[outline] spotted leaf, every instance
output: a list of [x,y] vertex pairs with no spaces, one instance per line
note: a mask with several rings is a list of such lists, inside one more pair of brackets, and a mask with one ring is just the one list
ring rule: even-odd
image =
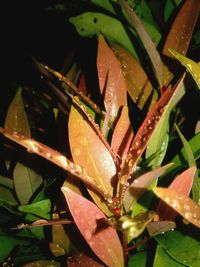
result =
[[169,50],[174,57],[178,60],[180,61],[180,62],[192,76],[196,83],[199,89],[200,89],[200,65],[192,60],[173,50],[174,49],[169,49]]
[[153,190],[156,195],[160,198],[168,205],[181,215],[185,219],[199,228],[200,228],[200,206],[199,206],[190,198],[184,195],[173,190],[166,188],[158,187]]
[[[186,196],[189,196],[192,186],[193,182],[194,174],[195,176],[196,169],[195,167],[191,167],[183,172],[175,178],[168,188],[171,190],[173,190]],[[174,220],[178,214],[177,213],[177,212],[172,209],[162,201],[160,201],[156,209],[157,216],[155,216],[154,220],[158,221],[159,220]]]
[[191,0],[189,1],[185,1],[178,13],[178,14],[173,22],[173,23],[166,39],[163,50],[163,54],[164,54],[169,57],[173,56],[169,53],[168,48],[171,48],[184,55],[186,54],[192,35],[198,17],[200,6],[200,1],[198,0]]
[[92,187],[96,190],[103,195],[105,195],[104,194],[101,188],[96,185],[95,181],[89,176],[83,168],[67,159],[66,157],[59,152],[37,141],[20,134],[19,133],[10,131],[6,129],[0,128],[0,133],[1,133],[6,137],[11,140],[26,148],[28,152],[37,154],[38,155],[44,158],[58,166],[74,175]]
[[176,224],[172,221],[162,220],[164,221],[155,222],[155,221],[150,223],[147,225],[147,229],[149,233],[150,236],[155,236],[162,233],[162,234],[168,231],[174,230],[176,226]]
[[62,187],[62,191],[65,197],[71,213],[75,223],[79,229],[84,238],[90,247],[97,256],[100,259],[108,266],[113,266],[120,267],[124,266],[123,261],[123,253],[121,244],[117,233],[115,229],[110,226],[105,225],[106,218],[102,211],[94,204],[85,198],[75,193],[67,187]]
[[111,122],[117,115],[119,108],[127,104],[126,90],[126,86],[123,74],[119,63],[111,48],[109,48],[102,35],[100,35],[98,41],[97,65],[99,82],[100,92],[103,97],[106,110],[110,115]]

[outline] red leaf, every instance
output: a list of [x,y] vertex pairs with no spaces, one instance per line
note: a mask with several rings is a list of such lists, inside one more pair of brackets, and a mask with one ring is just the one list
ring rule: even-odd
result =
[[61,189],[65,197],[69,207],[71,213],[75,223],[88,244],[95,254],[108,266],[123,266],[123,253],[121,244],[116,231],[114,228],[105,225],[105,220],[106,218],[102,211],[94,204],[85,198],[75,193],[67,187],[62,187]]
[[133,138],[133,132],[129,118],[128,111],[128,107],[126,106],[124,106],[121,113],[116,125],[112,136],[111,147],[115,153],[122,157],[122,158],[125,157],[129,149],[131,142]]
[[94,258],[89,257],[86,255],[82,253],[77,253],[71,257],[68,257],[67,263],[67,267],[81,267],[85,266],[90,267],[104,267],[106,266],[102,264],[93,259]]
[[200,7],[200,1],[198,0],[186,0],[182,6],[172,25],[172,26],[168,35],[164,46],[163,53],[164,54],[169,57],[173,58],[173,56],[168,50],[168,48],[171,48],[176,51],[184,55],[186,54],[192,35],[198,16]]
[[103,36],[99,36],[98,50],[97,59],[97,66],[99,82],[100,92],[103,97],[104,95],[104,102],[106,110],[110,115],[110,120],[113,120],[117,115],[119,108],[127,104],[126,87],[125,81],[123,75],[120,65],[111,48],[109,48],[104,39]]
[[153,190],[156,195],[160,198],[168,205],[172,208],[182,216],[188,221],[193,224],[200,228],[200,206],[199,206],[190,198],[173,190],[166,188],[165,188],[158,187]]
[[[193,178],[195,174],[196,170],[196,168],[194,167],[192,167],[186,170],[176,177],[168,188],[171,190],[173,190],[178,193],[182,194],[186,196],[189,196],[192,186],[193,182]],[[174,220],[178,214],[172,209],[162,201],[160,201],[156,209],[157,216],[154,217],[154,220],[158,221],[159,220]]]

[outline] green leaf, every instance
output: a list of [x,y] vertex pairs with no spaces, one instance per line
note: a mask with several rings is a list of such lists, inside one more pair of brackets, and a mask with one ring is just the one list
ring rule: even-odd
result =
[[13,190],[14,186],[13,185],[13,180],[11,178],[5,177],[0,175],[0,185],[4,186],[12,190]]
[[[159,235],[155,237],[155,238],[159,244],[167,253],[170,256],[177,261],[184,265],[191,267],[199,267],[200,257],[200,242],[198,239],[194,238],[186,233],[182,233],[177,231],[178,230],[173,230],[175,231],[165,233],[164,235]],[[167,265],[170,266],[172,265]]]
[[18,203],[14,196],[12,191],[10,189],[3,186],[0,186],[0,205],[3,205],[4,203],[10,205],[10,206],[14,206],[18,205]]
[[118,20],[107,15],[101,13],[93,12],[87,12],[75,17],[71,17],[69,20],[76,28],[77,31],[81,36],[86,37],[98,36],[99,34],[103,34],[109,42],[113,43],[118,44],[123,47],[127,50],[136,58],[137,58],[137,54],[133,45],[130,39],[121,22]]
[[26,213],[30,213],[46,219],[48,220],[50,219],[51,203],[50,199],[47,199],[40,201],[30,204],[24,205],[20,205],[18,208],[18,210]]
[[29,125],[24,107],[24,106],[21,94],[23,89],[19,88],[15,96],[10,105],[7,113],[5,122],[4,127],[12,131],[15,131],[25,135],[29,137],[31,136],[30,128]]
[[14,184],[17,196],[21,204],[27,204],[30,199],[36,191],[41,185],[43,181],[42,177],[37,173],[33,170],[18,162],[15,167],[13,174],[13,176]]
[[161,246],[157,246],[156,252],[153,264],[153,267],[170,267],[168,266],[175,267],[181,267],[186,266],[172,259],[165,251]]
[[172,49],[169,49],[172,55],[173,54],[176,59],[180,61],[180,62],[192,76],[196,83],[199,89],[200,89],[200,64],[199,64],[192,60],[186,57],[181,54],[180,54]]
[[140,252],[136,253],[133,255],[129,255],[128,260],[129,258],[128,263],[128,267],[134,267],[132,266],[139,267],[146,267],[147,256],[147,252],[143,251],[145,252]]
[[40,267],[59,267],[61,266],[60,263],[56,262],[53,260],[52,261],[48,260],[37,260],[39,261],[34,261],[26,264],[21,267],[37,267],[35,266]]
[[[189,167],[195,166],[196,168],[196,162],[191,148],[189,144],[183,135],[180,131],[177,125],[175,125],[177,131],[185,149],[185,150],[187,157]],[[199,203],[200,199],[200,186],[198,180],[198,175],[197,170],[194,176],[192,190],[192,196],[195,202]]]

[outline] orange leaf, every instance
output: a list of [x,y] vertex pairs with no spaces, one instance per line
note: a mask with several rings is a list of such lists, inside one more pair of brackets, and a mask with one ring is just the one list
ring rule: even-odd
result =
[[126,106],[124,106],[121,113],[116,125],[112,136],[111,147],[115,152],[117,154],[123,158],[127,153],[130,146],[130,144],[133,138],[133,132],[129,118],[128,111],[128,107]]
[[88,244],[95,254],[108,266],[114,266],[123,267],[123,253],[121,244],[115,229],[109,226],[105,225],[106,217],[98,207],[94,204],[85,198],[75,193],[67,187],[62,187],[61,189],[65,197],[69,207],[71,213],[75,223]]
[[[196,170],[196,167],[191,167],[183,172],[175,178],[168,188],[175,191],[176,192],[182,194],[186,196],[189,196],[192,186],[193,182],[193,178],[195,174]],[[172,209],[168,206],[162,201],[160,201],[156,209],[157,217],[156,215],[154,219],[157,221],[160,220],[174,220],[178,214]]]
[[[116,168],[113,160],[110,153],[94,130],[88,122],[84,118],[81,114],[76,108],[72,106],[69,118],[69,124],[68,122],[69,132],[69,137],[70,147],[73,159],[75,163],[76,163],[86,170],[86,171],[99,187],[101,187],[103,191],[105,196],[112,197],[113,193],[113,180],[116,174]],[[100,205],[101,209],[106,209],[106,206],[98,196],[95,196],[95,201],[98,201],[97,204]],[[107,213],[108,211],[103,210]],[[94,197],[94,194],[91,196]]]
[[111,48],[109,48],[103,37],[100,34],[99,39],[98,47],[97,62],[97,66],[99,82],[100,92],[104,98],[104,102],[106,110],[110,115],[110,120],[113,120],[117,115],[119,108],[127,104],[126,87],[125,81],[123,75],[120,65]]
[[156,187],[158,188],[153,189],[154,193],[160,198],[168,205],[172,208],[188,221],[193,224],[200,228],[200,206],[199,206],[190,198],[182,194],[170,189],[166,188]]
[[200,1],[198,0],[186,0],[182,6],[172,25],[172,26],[165,42],[165,44],[163,50],[163,54],[169,57],[173,58],[173,56],[168,50],[168,48],[171,48],[177,52],[178,52],[184,55],[186,54],[192,35],[198,17],[200,6]]
[[128,93],[132,99],[140,109],[142,109],[152,93],[153,88],[145,72],[141,66],[133,56],[123,48],[117,45],[113,45],[113,50],[121,64],[121,66],[125,79]]

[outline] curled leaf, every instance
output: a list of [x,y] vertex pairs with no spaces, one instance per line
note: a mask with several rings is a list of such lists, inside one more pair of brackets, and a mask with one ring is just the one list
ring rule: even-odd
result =
[[160,198],[168,205],[181,215],[184,218],[191,223],[195,225],[199,228],[200,228],[200,207],[190,198],[184,195],[173,190],[166,188],[158,187],[154,189],[153,188],[154,193]]
[[120,267],[124,266],[123,261],[123,253],[119,238],[115,229],[109,226],[105,225],[106,218],[102,211],[94,204],[85,198],[75,193],[67,187],[62,187],[61,189],[65,197],[69,207],[71,213],[75,223],[79,229],[81,233],[90,247],[97,256],[100,259],[108,266],[113,266]]

